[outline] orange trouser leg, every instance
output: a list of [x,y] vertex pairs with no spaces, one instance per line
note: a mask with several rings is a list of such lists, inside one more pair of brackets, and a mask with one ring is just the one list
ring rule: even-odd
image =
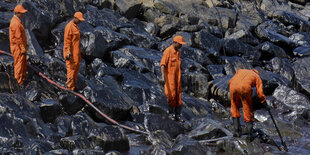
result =
[[66,60],[67,76],[67,86],[70,90],[74,90],[75,89],[74,80],[74,74],[75,74],[74,72],[75,66],[71,58],[70,60]]
[[239,111],[240,101],[240,96],[237,90],[233,89],[230,89],[231,103],[231,116],[235,118],[239,117],[241,116]]
[[17,82],[21,85],[22,85],[26,78],[27,64],[26,59],[26,55],[21,55],[20,52],[15,51],[13,56],[14,60],[14,76],[17,80]]
[[73,80],[75,88],[77,85],[77,80],[80,66],[78,62],[77,64],[76,62],[74,71],[74,75],[73,79],[75,80]]
[[242,98],[243,110],[244,120],[246,123],[252,121],[254,121],[254,118],[252,106],[252,95],[250,91],[249,93],[247,93],[243,94]]

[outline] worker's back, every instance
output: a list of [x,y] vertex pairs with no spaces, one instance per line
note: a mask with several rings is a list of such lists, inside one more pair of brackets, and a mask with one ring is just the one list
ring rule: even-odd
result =
[[233,77],[229,82],[229,85],[232,86],[242,88],[242,87],[245,88],[254,87],[256,86],[256,82],[257,78],[259,78],[257,73],[256,73],[252,70],[243,69],[239,69]]

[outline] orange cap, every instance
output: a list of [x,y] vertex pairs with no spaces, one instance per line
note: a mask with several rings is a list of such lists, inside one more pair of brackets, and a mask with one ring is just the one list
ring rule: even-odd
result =
[[178,43],[184,45],[186,44],[183,40],[182,36],[179,36],[179,35],[175,37],[174,36],[173,41]]
[[14,12],[17,13],[25,13],[28,11],[25,9],[24,8],[22,5],[17,5],[14,9]]
[[83,19],[83,14],[81,12],[77,12],[74,14],[74,18],[75,17],[81,21],[85,21],[84,17]]

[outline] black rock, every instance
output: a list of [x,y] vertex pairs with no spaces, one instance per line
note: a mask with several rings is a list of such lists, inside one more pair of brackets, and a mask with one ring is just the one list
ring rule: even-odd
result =
[[104,154],[104,151],[100,150],[96,150],[84,149],[75,149],[72,151],[74,155],[84,155],[88,154],[95,155],[100,155]]
[[232,75],[227,75],[229,76],[224,76],[216,79],[210,82],[209,88],[210,90],[210,98],[213,98],[222,102],[225,103],[226,106],[228,106],[227,103],[230,103],[229,88],[228,82],[232,77]]
[[2,93],[6,92],[8,93],[12,93],[16,92],[19,88],[19,84],[18,84],[16,79],[8,74],[9,73],[1,72],[0,73],[0,79],[1,77],[0,86],[0,92]]
[[[87,80],[88,85],[84,90],[84,96],[88,99],[98,108],[107,115],[112,118],[116,120],[130,120],[131,118],[130,111],[134,102],[128,95],[124,93],[114,78],[110,76],[103,76],[103,77],[96,79],[92,79],[88,81]],[[91,115],[91,117],[95,120],[107,121],[106,120],[106,119],[92,108],[88,107],[87,109]]]
[[201,30],[200,32],[196,32],[194,38],[194,44],[193,46],[200,49],[204,50],[213,51],[211,50],[216,51],[213,53],[219,53],[221,48],[222,48],[223,41],[220,39],[211,34],[205,30]]
[[293,54],[296,56],[303,57],[305,57],[310,55],[310,46],[300,46],[298,47],[293,50]]
[[274,57],[284,58],[288,58],[289,57],[287,53],[286,54],[285,50],[278,46],[271,43],[272,42],[267,41],[267,42],[262,43],[257,46],[256,48],[258,48],[261,52],[261,58],[259,59],[265,60],[269,60],[273,58]]
[[96,145],[99,146],[106,152],[113,150],[116,150],[122,152],[126,152],[130,149],[129,146],[129,142],[128,138],[125,134],[123,130],[113,126],[104,126],[106,127],[96,128],[91,130],[88,136],[89,141],[90,141]]
[[91,146],[90,142],[86,138],[79,135],[78,136],[74,136],[62,138],[60,141],[60,146],[61,144],[62,148],[72,151],[77,148],[84,149],[90,148]]
[[292,82],[293,82],[293,81],[295,77],[295,75],[292,63],[287,59],[283,58],[284,59],[281,59],[277,57],[276,57],[271,60],[273,72],[278,74],[281,75],[286,78]]
[[252,46],[248,44],[246,44],[238,40],[233,39],[229,39],[224,41],[225,54],[228,56],[232,56],[237,55],[253,62],[255,61],[256,63],[259,59],[261,54],[257,49]]
[[251,45],[254,46],[258,44],[259,44],[259,40],[253,36],[251,32],[250,31],[240,30],[238,31],[233,33],[228,36],[227,36],[224,38],[231,39],[235,39]]
[[163,130],[165,131],[173,138],[180,134],[185,133],[185,127],[181,124],[174,121],[173,121],[167,117],[165,117],[153,114],[150,114],[145,116],[144,123],[146,127],[147,131],[152,132],[156,131],[157,130]]
[[68,114],[70,115],[74,115],[75,114],[85,106],[85,101],[81,99],[81,98],[74,95],[70,93],[62,93],[61,95],[60,93],[59,100],[62,106],[64,111]]
[[133,18],[139,15],[139,14],[142,10],[142,1],[138,0],[116,0],[115,3],[115,7],[116,5],[117,9],[120,13],[122,15],[128,18]]
[[308,33],[304,32],[299,32],[301,33],[296,33],[290,36],[289,38],[295,42],[299,45],[308,46],[310,45],[310,35]]
[[2,50],[9,53],[12,51],[10,51],[10,47],[9,44],[10,46],[9,37],[9,28],[3,28],[5,29],[0,29],[0,44],[1,50]]
[[209,153],[207,152],[211,152],[211,149],[206,148],[208,147],[203,147],[203,145],[199,143],[199,142],[191,138],[185,136],[183,137],[179,137],[177,138],[175,143],[176,143],[171,150],[171,154],[187,154],[204,155]]
[[226,57],[224,56],[220,58],[223,60],[221,60],[224,64],[225,62],[224,68],[226,75],[233,75],[238,71],[236,70],[243,69],[251,69],[253,68],[251,64],[246,60],[243,58],[241,58],[236,56],[230,57]]
[[131,27],[133,26],[131,23],[130,24],[126,18],[122,18],[119,14],[116,13],[112,10],[105,8],[104,8],[101,10],[93,6],[89,5],[87,5],[85,9],[86,9],[86,11],[84,15],[85,18],[88,23],[95,27],[100,26],[114,30],[117,30],[124,27]]
[[62,114],[62,111],[61,106],[58,102],[57,100],[50,99],[46,99],[39,105],[40,109],[41,116],[43,120],[43,121],[47,123],[47,122],[54,123],[55,119],[61,114]]
[[136,28],[121,28],[120,31],[120,33],[127,35],[130,39],[133,44],[139,47],[146,48],[156,48],[156,39],[152,37],[152,36],[142,29],[143,30]]
[[208,72],[209,72],[213,80],[218,78],[224,76],[224,69],[223,65],[207,65]]

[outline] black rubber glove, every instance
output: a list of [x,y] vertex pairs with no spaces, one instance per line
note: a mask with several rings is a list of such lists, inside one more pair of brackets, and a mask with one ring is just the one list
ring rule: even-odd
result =
[[263,107],[268,111],[272,108],[267,104],[266,100],[263,104]]

